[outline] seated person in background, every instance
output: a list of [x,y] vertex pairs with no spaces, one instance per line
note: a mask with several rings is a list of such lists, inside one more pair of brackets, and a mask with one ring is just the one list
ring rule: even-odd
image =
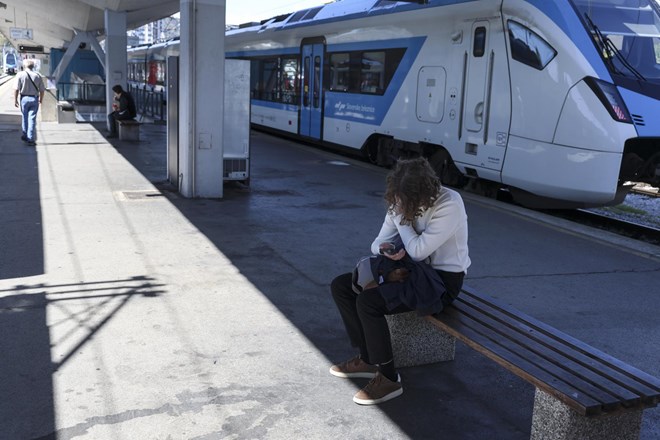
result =
[[117,121],[122,120],[130,120],[135,118],[136,114],[136,108],[134,100],[130,93],[124,91],[121,85],[116,85],[112,88],[114,95],[113,112],[108,115],[108,125],[109,133],[107,137],[117,137]]

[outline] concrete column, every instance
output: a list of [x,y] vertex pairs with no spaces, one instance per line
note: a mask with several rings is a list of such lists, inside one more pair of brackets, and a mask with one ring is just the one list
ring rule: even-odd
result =
[[127,89],[127,25],[126,12],[117,12],[105,9],[105,28],[106,32],[105,49],[106,94],[106,107],[107,113],[111,113],[114,95],[111,89],[115,85],[119,84],[125,89]]
[[179,76],[180,82],[179,97],[179,166],[181,194],[186,197],[219,198],[223,197],[223,134],[224,94],[224,44],[226,0],[181,0],[181,24]]

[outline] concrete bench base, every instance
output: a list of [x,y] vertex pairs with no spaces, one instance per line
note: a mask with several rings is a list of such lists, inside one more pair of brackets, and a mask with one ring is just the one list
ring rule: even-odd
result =
[[118,127],[119,139],[123,141],[139,141],[139,128],[141,124],[134,120],[125,120],[123,121],[118,121]]
[[532,422],[531,440],[601,440],[606,439],[629,440],[639,440],[642,418],[642,410],[632,410],[609,415],[586,417],[579,415],[569,407],[552,396],[536,388]]
[[409,312],[400,314],[386,316],[391,335],[395,366],[398,368],[403,367],[421,365],[453,360],[455,355],[455,338],[438,330],[435,326],[424,319],[417,316],[416,312]]

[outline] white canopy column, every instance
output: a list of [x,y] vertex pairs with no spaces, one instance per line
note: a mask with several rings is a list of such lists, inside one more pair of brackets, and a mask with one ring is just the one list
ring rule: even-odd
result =
[[223,198],[223,143],[224,85],[224,44],[226,0],[181,0],[181,26],[179,76],[180,81],[179,90],[179,166],[181,194],[186,197]]
[[113,99],[112,86],[119,84],[126,90],[127,86],[126,80],[127,74],[127,26],[126,11],[116,11],[105,9],[105,26],[106,30],[105,51],[106,93],[106,109],[109,114],[112,110]]

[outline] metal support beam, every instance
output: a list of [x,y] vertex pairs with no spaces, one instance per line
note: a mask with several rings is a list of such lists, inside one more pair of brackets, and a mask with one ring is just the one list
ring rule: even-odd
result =
[[70,43],[65,53],[57,67],[54,71],[53,80],[56,84],[59,83],[61,77],[74,57],[76,52],[82,43],[89,44],[99,59],[104,69],[105,69],[105,54],[92,32],[80,32],[76,31],[76,34]]

